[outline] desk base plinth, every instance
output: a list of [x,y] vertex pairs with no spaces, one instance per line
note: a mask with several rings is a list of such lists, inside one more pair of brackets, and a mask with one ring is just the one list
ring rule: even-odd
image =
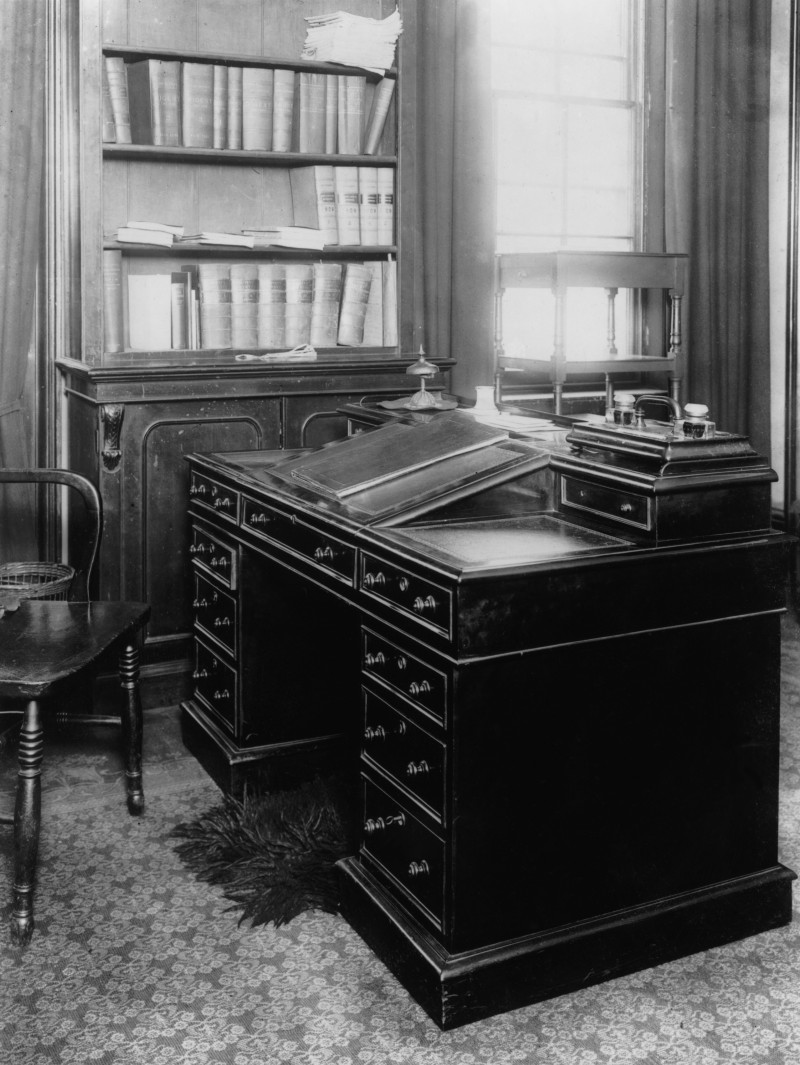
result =
[[781,865],[642,906],[623,910],[598,918],[452,955],[391,898],[355,857],[339,862],[343,916],[429,1015],[445,1030],[654,966],[787,924],[791,921],[793,871]]

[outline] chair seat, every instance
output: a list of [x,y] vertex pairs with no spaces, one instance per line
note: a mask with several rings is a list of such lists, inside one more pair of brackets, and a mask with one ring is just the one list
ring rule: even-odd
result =
[[16,611],[6,613],[0,620],[0,696],[35,699],[46,696],[55,685],[76,675],[96,662],[111,648],[138,631],[150,616],[149,604],[130,602],[92,602],[86,603],[25,600]]

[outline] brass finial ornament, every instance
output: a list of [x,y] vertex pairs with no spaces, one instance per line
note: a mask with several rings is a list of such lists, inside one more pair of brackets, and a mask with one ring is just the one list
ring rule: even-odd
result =
[[405,402],[408,409],[416,410],[434,408],[440,405],[437,397],[426,391],[425,378],[434,376],[437,372],[436,365],[427,360],[422,346],[420,346],[418,359],[406,368],[406,374],[418,376],[420,383],[420,389]]

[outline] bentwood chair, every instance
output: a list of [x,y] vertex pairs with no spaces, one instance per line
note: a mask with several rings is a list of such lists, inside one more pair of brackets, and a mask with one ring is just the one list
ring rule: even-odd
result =
[[150,607],[142,602],[88,602],[89,582],[101,535],[102,521],[100,498],[90,481],[70,471],[49,469],[0,469],[0,483],[9,482],[64,485],[82,497],[87,524],[67,601],[27,598],[13,589],[0,590],[0,699],[18,706],[22,719],[18,742],[18,773],[14,816],[0,816],[0,821],[14,824],[14,880],[10,928],[13,941],[27,943],[34,929],[33,897],[41,816],[41,775],[45,722],[50,721],[70,688],[93,678],[108,654],[117,654],[122,697],[121,723],[129,813],[141,814],[144,807],[141,755],[142,739],[142,715],[139,688],[138,634],[149,617]]

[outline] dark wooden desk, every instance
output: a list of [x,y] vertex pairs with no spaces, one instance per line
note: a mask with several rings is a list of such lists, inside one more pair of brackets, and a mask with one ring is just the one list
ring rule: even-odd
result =
[[360,757],[363,804],[361,850],[341,864],[345,916],[441,1027],[447,1028],[717,945],[790,921],[792,872],[777,862],[780,625],[790,538],[769,531],[768,477],[753,474],[743,490],[766,505],[766,523],[725,535],[710,527],[662,544],[631,525],[626,509],[601,521],[565,509],[553,469],[523,474],[415,520],[384,528],[269,472],[284,453],[250,453],[191,457],[197,655],[195,696],[185,707],[190,734],[203,737],[209,766],[233,787],[246,766],[336,748]]

